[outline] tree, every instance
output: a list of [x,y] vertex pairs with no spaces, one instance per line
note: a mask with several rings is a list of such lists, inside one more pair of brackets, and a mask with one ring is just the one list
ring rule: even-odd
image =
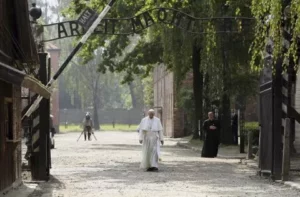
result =
[[[83,106],[89,107],[89,103],[92,103],[94,124],[95,125],[95,129],[99,129],[99,122],[98,113],[99,105],[101,105],[101,103],[99,103],[100,99],[99,98],[101,94],[100,76],[96,71],[96,64],[95,62],[100,60],[94,60],[85,65],[78,65],[81,63],[75,63],[77,62],[73,61],[73,66],[71,67],[70,68],[65,76],[70,80],[74,82],[74,86],[69,88],[72,92],[76,90],[80,95],[83,102]],[[68,83],[71,84],[73,83]]]
[[[249,73],[250,67],[248,50],[254,34],[249,30],[253,24],[245,25],[243,21],[235,21],[234,24],[227,24],[225,20],[212,21],[203,22],[203,28],[206,34],[190,34],[183,32],[175,27],[177,25],[156,25],[143,32],[133,45],[130,36],[105,36],[101,37],[93,36],[83,50],[81,55],[84,60],[88,61],[94,57],[93,51],[100,46],[104,46],[103,63],[98,65],[100,71],[125,72],[124,82],[131,82],[138,76],[145,77],[149,75],[154,67],[158,63],[164,63],[170,70],[174,72],[177,93],[180,92],[181,84],[185,77],[186,73],[193,72],[194,78],[193,90],[194,108],[194,115],[189,118],[194,118],[194,137],[198,139],[198,120],[203,120],[203,108],[208,109],[212,106],[203,106],[203,104],[208,105],[212,103],[203,102],[204,98],[207,100],[221,100],[222,116],[224,128],[223,132],[224,136],[223,143],[230,144],[231,139],[230,120],[230,100],[238,94],[233,91],[240,84],[235,80],[235,84],[231,83],[232,78],[239,79],[240,73],[234,74],[234,70],[246,69],[245,73]],[[159,0],[154,2],[149,0],[145,1],[138,0],[133,3],[130,1],[118,1],[116,5],[109,15],[116,18],[132,16],[136,13],[156,7],[172,7],[190,13],[196,17],[233,16],[251,16],[249,5],[250,0],[239,1],[239,2],[231,0],[204,1],[186,0],[178,2],[168,2]],[[78,13],[86,6],[81,3],[76,3],[69,8],[69,13],[73,14]],[[232,25],[239,30],[234,34],[218,34],[217,31],[229,32]],[[99,2],[91,5],[99,8],[103,8],[103,3]],[[129,46],[133,46],[133,51],[126,50]],[[208,95],[203,96],[202,93],[205,90]],[[206,90],[203,85],[211,87]],[[236,44],[232,47],[232,41]],[[204,80],[205,77],[210,80]]]

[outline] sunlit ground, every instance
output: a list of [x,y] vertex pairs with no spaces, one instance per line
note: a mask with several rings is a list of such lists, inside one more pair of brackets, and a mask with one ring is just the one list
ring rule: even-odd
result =
[[86,141],[82,138],[77,142],[77,140],[80,134],[72,132],[60,134],[56,136],[56,148],[51,151],[52,157],[52,162],[51,177],[50,181],[42,183],[37,186],[36,191],[29,197],[117,197],[121,196],[136,197],[218,197],[286,197],[299,197],[300,195],[298,191],[289,188],[260,177],[256,176],[256,171],[240,164],[240,160],[234,159],[210,158],[201,158],[199,153],[176,146],[176,140],[166,138],[164,146],[160,148],[162,160],[159,164],[159,172],[150,173],[140,169],[139,167],[141,159],[141,146],[138,141],[138,135],[134,132],[120,132],[112,131],[110,132],[99,132],[95,133],[98,140]]
[[[101,131],[136,131],[136,130],[138,126],[139,125],[118,124],[115,124],[114,128],[112,124],[103,124],[105,125],[100,125]],[[81,132],[83,129],[81,125],[77,124],[71,124],[69,125],[60,125],[59,128],[60,132],[65,132],[63,133],[70,132]]]

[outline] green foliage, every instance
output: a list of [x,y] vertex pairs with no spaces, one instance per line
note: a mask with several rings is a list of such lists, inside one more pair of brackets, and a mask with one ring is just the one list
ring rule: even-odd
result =
[[[92,59],[96,58],[94,51],[99,48],[103,48],[102,61],[97,64],[97,69],[103,73],[113,72],[116,73],[122,73],[123,83],[136,82],[138,78],[143,78],[145,104],[152,106],[153,100],[153,96],[152,83],[149,78],[145,80],[151,74],[154,67],[160,63],[166,65],[169,70],[173,71],[176,84],[177,100],[179,106],[186,107],[187,111],[191,112],[190,118],[196,117],[192,110],[193,89],[186,90],[182,85],[187,73],[191,72],[192,66],[193,46],[201,51],[200,71],[208,77],[205,96],[210,103],[205,103],[210,109],[212,100],[219,100],[225,95],[229,95],[232,101],[240,97],[247,97],[256,93],[258,73],[252,71],[250,65],[251,57],[249,54],[249,49],[255,37],[253,30],[254,24],[241,21],[236,21],[238,25],[238,32],[233,34],[229,33],[218,34],[216,29],[221,29],[225,26],[223,22],[216,23],[211,20],[203,24],[203,31],[208,32],[202,35],[190,34],[169,25],[158,24],[146,30],[139,35],[127,36],[114,36],[108,35],[96,36],[92,36],[82,50],[80,56],[84,63],[88,62]],[[128,0],[123,1],[117,1],[116,5],[112,8],[107,17],[119,18],[126,17],[130,17],[149,9],[159,7],[164,7],[175,8],[196,17],[208,17],[237,16],[252,17],[250,6],[255,0],[217,0],[197,1],[193,0],[173,1],[161,1],[163,0],[152,1],[148,0],[144,1],[138,0],[134,1]],[[67,10],[65,14],[73,17],[79,14],[87,5],[92,8],[100,11],[106,3],[102,1],[92,0],[87,4],[83,1],[74,1]],[[263,43],[257,37],[252,48],[259,52],[256,45]],[[258,23],[255,27],[260,27]],[[128,100],[128,96],[123,98]]]
[[[251,131],[252,133],[253,141],[253,145],[257,145],[258,147],[259,143],[259,131],[260,133],[259,127],[259,123],[257,122],[246,122],[245,125],[245,130],[246,134],[245,137],[247,137],[247,136]],[[247,144],[247,141],[246,142]]]
[[144,93],[144,98],[145,106],[149,107],[153,107],[154,105],[154,100],[153,83],[153,78],[148,76],[149,77],[144,78],[142,81],[143,87],[144,85],[143,91],[144,89],[143,95]]
[[92,106],[94,101],[94,96],[98,97],[97,98],[98,106],[99,109],[122,108],[126,108],[128,109],[132,107],[132,101],[130,96],[130,92],[127,84],[120,85],[121,81],[122,73],[113,73],[109,72],[105,74],[97,73],[97,63],[92,61],[86,64],[78,63],[73,61],[64,74],[64,77],[66,81],[67,90],[69,94],[74,96],[74,92],[80,96],[82,103],[82,107],[85,108]]
[[259,123],[257,122],[245,122],[245,130],[258,130],[259,128]]
[[[263,65],[263,52],[268,42],[272,41],[274,45],[273,52],[273,57],[274,62],[278,60],[278,58],[284,58],[284,69],[289,64],[290,60],[297,62],[298,60],[298,56],[297,51],[299,48],[300,22],[299,18],[300,4],[299,0],[282,1],[272,0],[252,0],[251,10],[253,14],[257,21],[257,24],[255,30],[255,40],[251,49],[252,51],[252,60],[251,65],[256,68],[261,68]],[[291,45],[289,46],[287,51],[283,49],[283,41],[284,35],[283,24],[287,25],[290,29],[289,30],[292,37],[291,40]],[[289,59],[291,57],[294,59]]]
[[195,107],[193,91],[192,87],[181,87],[183,88],[179,88],[179,91],[176,96],[177,96],[176,101],[178,102],[176,103],[178,108],[182,109],[186,116],[186,118],[184,122],[185,123],[184,128],[187,131],[185,132],[189,132],[193,131],[194,127],[193,123],[194,117],[194,111]]
[[[59,90],[64,92],[64,95],[71,95],[71,103],[75,104],[76,101],[81,100],[81,105],[80,106],[84,108],[92,106],[94,93],[96,94],[98,106],[100,108],[132,108],[132,99],[128,84],[121,84],[122,80],[126,75],[122,70],[118,73],[111,73],[116,69],[111,66],[107,68],[108,72],[104,75],[96,71],[101,71],[101,65],[103,66],[104,58],[98,58],[103,55],[96,52],[98,51],[103,51],[103,48],[97,49],[102,45],[108,44],[106,39],[100,39],[103,43],[97,43],[98,37],[100,36],[93,36],[90,42],[82,52],[79,58],[74,58],[63,74],[65,84],[65,88]],[[78,13],[88,5],[94,7],[99,6],[99,11],[106,2],[92,1],[88,3],[86,1],[58,0],[51,3],[43,2],[39,3],[43,10],[43,18],[39,21],[44,24],[49,24],[55,22],[59,22],[78,18]],[[65,60],[73,48],[75,39],[63,39],[51,42],[60,49],[60,60],[61,62]],[[139,107],[143,106],[143,97],[140,93],[143,87],[141,81],[138,77],[134,77],[135,80],[133,93],[138,103]],[[114,43],[117,44],[121,44],[122,47],[130,43],[134,45],[136,41],[136,37],[132,38],[121,39]],[[52,33],[54,32],[45,32],[45,36]],[[118,54],[122,54],[119,49]],[[112,39],[109,43],[113,43]],[[124,43],[119,42],[124,40]]]

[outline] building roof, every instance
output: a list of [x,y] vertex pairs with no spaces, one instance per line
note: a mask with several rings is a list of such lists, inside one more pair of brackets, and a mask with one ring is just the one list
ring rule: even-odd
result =
[[36,43],[35,42],[30,23],[28,4],[27,0],[18,1],[14,0],[1,0],[0,3],[0,50],[2,55],[1,61],[12,66],[11,61],[16,62],[25,63],[38,66],[39,60]]
[[7,81],[5,82],[9,83],[27,88],[36,93],[37,93],[45,98],[49,99],[51,95],[51,94],[50,90],[39,81],[33,77],[25,74],[24,72],[20,71],[9,66],[5,64],[0,62],[0,80]]
[[48,42],[48,43],[45,44],[46,50],[47,51],[60,51],[61,49],[57,47],[57,46],[53,44]]

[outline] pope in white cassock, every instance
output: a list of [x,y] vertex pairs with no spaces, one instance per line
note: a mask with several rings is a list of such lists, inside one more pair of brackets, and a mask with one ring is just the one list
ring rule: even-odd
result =
[[142,120],[139,126],[139,142],[143,145],[142,148],[142,160],[140,168],[145,169],[148,171],[158,171],[158,163],[160,151],[160,142],[163,146],[164,142],[163,137],[163,128],[160,119],[154,116],[154,114],[155,114],[153,109],[152,109],[148,111],[148,116],[142,119]]

